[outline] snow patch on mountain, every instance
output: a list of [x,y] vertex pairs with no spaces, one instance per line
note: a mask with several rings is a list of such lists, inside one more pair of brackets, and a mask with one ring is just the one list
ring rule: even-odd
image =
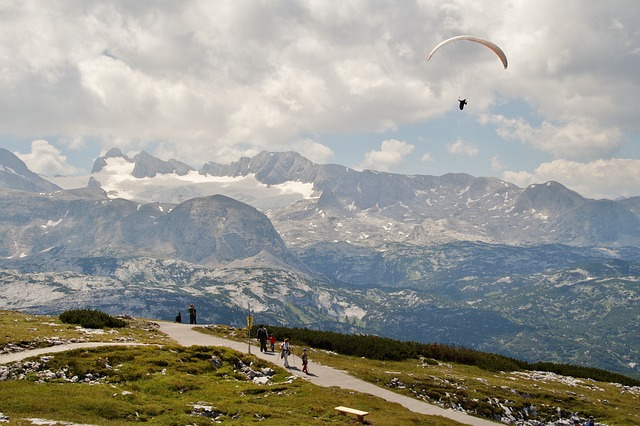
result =
[[319,195],[316,194],[313,188],[313,183],[297,182],[290,182],[292,181],[279,184],[275,185],[271,185],[272,188],[279,190],[281,194],[300,194],[304,200],[305,199],[319,198]]
[[58,225],[62,222],[62,219],[60,219],[56,221],[52,220],[48,220],[46,224],[40,226],[44,229],[46,229],[50,227],[54,227]]
[[313,183],[308,182],[292,181],[269,185],[257,180],[255,174],[248,174],[241,176],[215,176],[193,170],[183,174],[173,173],[158,173],[151,177],[136,178],[133,174],[136,163],[127,158],[119,156],[102,158],[102,166],[90,176],[67,178],[49,178],[66,189],[78,188],[82,182],[86,185],[90,178],[94,179],[111,199],[121,198],[147,203],[155,202],[176,204],[192,198],[222,194],[262,209],[278,208],[289,205],[297,201],[320,197],[314,192]]
[[15,171],[14,169],[0,164],[0,171],[12,174],[14,174],[21,177],[25,177],[25,176]]

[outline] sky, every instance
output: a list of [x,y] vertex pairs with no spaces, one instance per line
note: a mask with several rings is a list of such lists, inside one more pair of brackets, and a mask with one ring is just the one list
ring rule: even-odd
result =
[[[210,161],[227,164],[262,151],[296,151],[315,162],[406,174],[437,175],[456,173],[497,177],[521,186],[555,180],[589,198],[640,197],[640,4],[635,0],[593,2],[570,0],[451,0],[306,0],[160,0],[156,1],[0,0],[0,146],[17,154],[32,170],[45,176],[89,174],[94,160],[113,146],[132,156],[143,150],[162,159],[176,159],[198,168]],[[491,40],[502,48],[510,62],[506,71],[497,56],[480,44],[464,41],[448,44],[426,60],[431,49],[441,41],[464,33]],[[468,106],[459,111],[458,98],[467,98]]]

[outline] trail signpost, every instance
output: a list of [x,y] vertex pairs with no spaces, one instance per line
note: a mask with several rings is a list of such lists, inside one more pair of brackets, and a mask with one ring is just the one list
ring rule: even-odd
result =
[[248,304],[248,315],[246,316],[247,324],[248,347],[248,353],[251,354],[251,335],[250,335],[253,322],[254,319],[252,315],[251,316],[251,311],[250,304]]

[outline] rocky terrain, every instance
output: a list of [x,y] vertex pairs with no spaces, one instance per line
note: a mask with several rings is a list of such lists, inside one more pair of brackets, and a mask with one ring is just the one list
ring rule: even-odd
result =
[[359,172],[337,165],[317,165],[295,153],[263,153],[226,166],[209,161],[199,170],[175,160],[163,161],[143,152],[131,158],[114,149],[96,160],[83,188],[47,187],[9,152],[0,152],[0,307],[43,313],[57,313],[76,305],[94,307],[110,312],[171,319],[191,302],[198,305],[201,321],[242,325],[249,308],[264,322],[380,335],[420,341],[440,341],[501,353],[531,361],[546,360],[591,365],[638,376],[640,308],[638,286],[640,275],[640,197],[621,200],[589,200],[553,181],[524,188],[496,179],[457,174],[438,176],[406,176],[370,171]]

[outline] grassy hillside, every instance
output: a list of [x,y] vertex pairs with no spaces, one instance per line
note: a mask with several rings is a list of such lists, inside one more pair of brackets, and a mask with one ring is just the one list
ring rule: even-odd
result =
[[[292,378],[288,372],[252,356],[221,348],[205,347],[180,347],[170,342],[147,321],[131,320],[126,328],[115,330],[86,330],[62,323],[54,317],[24,315],[19,313],[2,311],[0,315],[0,348],[7,348],[16,343],[26,347],[47,345],[51,340],[71,339],[160,343],[166,346],[130,347],[107,347],[75,350],[12,364],[0,366],[0,412],[9,418],[9,424],[32,424],[37,419],[101,425],[118,425],[141,422],[157,425],[207,425],[217,422],[240,425],[258,423],[268,425],[350,424],[355,422],[338,414],[332,407],[340,405],[354,406],[370,412],[369,419],[375,425],[455,425],[459,423],[442,418],[413,413],[396,404],[387,402],[375,397],[335,388],[321,388],[305,380]],[[273,374],[266,385],[257,384],[240,371],[243,364],[256,371],[271,367]]]
[[[225,424],[248,424],[257,423],[279,425],[337,424],[342,425],[356,422],[338,415],[332,408],[338,405],[352,406],[371,412],[367,420],[376,425],[453,425],[458,423],[442,418],[413,413],[400,406],[372,396],[335,388],[322,388],[302,379],[295,379],[285,370],[249,355],[217,347],[180,347],[157,330],[152,321],[129,319],[125,328],[89,330],[60,322],[57,317],[27,315],[9,311],[0,311],[0,351],[51,345],[72,340],[149,343],[146,347],[108,347],[75,350],[0,366],[0,412],[9,417],[9,424],[32,424],[31,418],[99,425],[118,425],[142,422],[161,425],[211,424],[217,420]],[[525,414],[527,419],[550,421],[577,415],[583,418],[594,414],[599,424],[618,425],[640,424],[640,387],[586,378],[578,379],[549,372],[522,369],[504,370],[488,364],[473,365],[468,357],[456,362],[406,353],[397,359],[379,359],[375,354],[396,344],[390,340],[366,340],[366,336],[337,336],[352,342],[350,348],[377,349],[368,357],[339,354],[336,350],[323,349],[331,342],[320,332],[313,332],[317,347],[308,345],[309,337],[294,334],[294,330],[270,328],[280,340],[286,335],[292,337],[294,355],[299,356],[302,345],[309,347],[311,361],[338,368],[365,380],[396,392],[443,406],[461,408],[481,416],[502,416],[507,412]],[[273,370],[267,385],[255,383],[240,371],[248,365],[254,371]],[[245,331],[225,326],[216,326],[202,331],[244,340]]]
[[[461,408],[472,414],[492,418],[499,418],[510,413],[519,413],[522,419],[549,422],[576,417],[585,419],[593,414],[601,424],[620,425],[640,424],[640,390],[637,380],[601,370],[558,364],[530,364],[509,358],[445,345],[425,345],[413,342],[402,342],[371,336],[353,336],[296,328],[268,327],[279,340],[289,336],[298,355],[303,346],[312,346],[309,356],[313,361],[346,371],[364,380],[409,396],[448,408]],[[238,339],[245,339],[245,331],[223,326],[213,326],[201,331]],[[558,374],[558,371],[576,372],[580,378]],[[363,353],[370,354],[363,359]]]

